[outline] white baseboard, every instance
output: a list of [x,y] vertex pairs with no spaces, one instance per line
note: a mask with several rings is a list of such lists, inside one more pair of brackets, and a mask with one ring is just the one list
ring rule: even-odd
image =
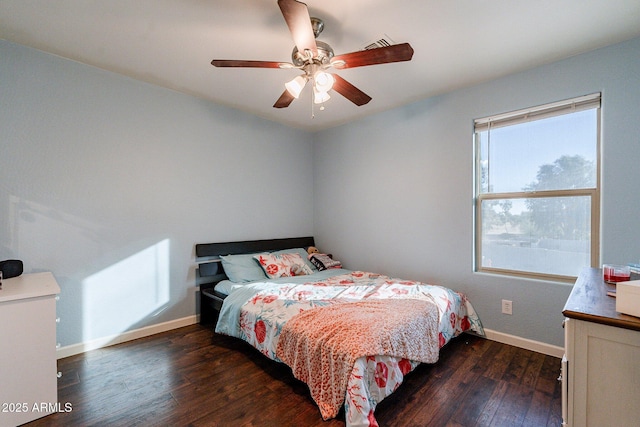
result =
[[486,338],[491,340],[521,348],[560,358],[562,358],[564,353],[564,348],[512,335],[488,329],[485,329]]
[[129,331],[119,334],[92,340],[90,341],[63,347],[57,349],[57,359],[63,358],[89,351],[137,339],[178,328],[194,324],[199,322],[199,316],[193,315],[182,318]]
[[[190,325],[194,324],[199,322],[199,316],[194,315],[126,332],[120,334],[68,346],[62,347],[57,350],[57,359],[63,358],[89,351],[125,342]],[[562,358],[564,352],[564,348],[492,330],[485,329],[486,338],[498,342],[556,357]]]

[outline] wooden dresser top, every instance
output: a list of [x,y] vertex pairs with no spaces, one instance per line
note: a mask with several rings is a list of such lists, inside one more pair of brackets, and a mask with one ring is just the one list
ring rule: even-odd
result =
[[607,291],[614,290],[616,286],[605,283],[602,277],[602,270],[594,268],[585,268],[580,274],[564,307],[563,314],[566,317],[612,326],[640,331],[640,318],[616,312],[616,298],[607,295]]

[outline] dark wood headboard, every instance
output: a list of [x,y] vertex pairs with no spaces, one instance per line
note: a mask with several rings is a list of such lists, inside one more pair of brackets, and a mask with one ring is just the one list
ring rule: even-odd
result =
[[225,255],[251,253],[267,251],[273,251],[296,248],[306,248],[310,246],[315,246],[314,237],[296,237],[292,238],[271,239],[229,242],[215,243],[204,243],[195,245],[196,261],[199,265],[197,270],[198,283],[201,290],[215,286],[217,282],[227,279],[218,256]]

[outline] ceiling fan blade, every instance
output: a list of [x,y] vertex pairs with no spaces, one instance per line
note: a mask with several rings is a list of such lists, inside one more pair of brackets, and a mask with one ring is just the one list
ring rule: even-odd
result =
[[333,87],[334,90],[355,104],[355,105],[360,106],[367,104],[372,98],[350,83],[343,78],[336,74],[332,74],[335,80]]
[[278,4],[285,20],[288,26],[295,44],[299,52],[303,53],[308,50],[312,52],[313,57],[317,56],[318,52],[310,16],[306,4],[295,0],[278,0]]
[[285,89],[285,90],[280,97],[273,106],[275,108],[285,108],[289,106],[294,99],[295,99],[293,95],[290,94],[288,90]]
[[219,67],[242,67],[265,68],[290,68],[294,66],[288,63],[269,61],[247,60],[223,60],[215,59],[210,63],[214,66]]
[[409,43],[404,43],[395,45],[367,50],[360,51],[334,56],[331,61],[332,65],[338,69],[343,69],[387,63],[406,61],[411,60],[414,51]]

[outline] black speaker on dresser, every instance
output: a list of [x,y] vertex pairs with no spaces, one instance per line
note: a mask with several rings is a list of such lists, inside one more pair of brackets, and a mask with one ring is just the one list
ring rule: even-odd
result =
[[20,276],[23,272],[23,262],[20,260],[7,260],[3,261],[0,261],[0,271],[2,271],[2,275],[4,279]]

